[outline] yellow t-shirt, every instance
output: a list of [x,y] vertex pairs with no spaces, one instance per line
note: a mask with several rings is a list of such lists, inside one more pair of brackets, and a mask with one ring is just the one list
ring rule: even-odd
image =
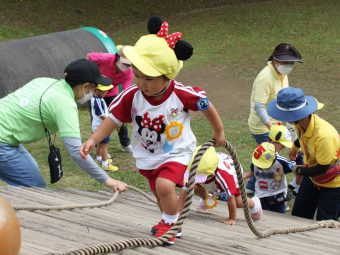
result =
[[[253,84],[253,87],[251,95],[250,114],[248,120],[248,124],[251,134],[263,134],[270,131],[268,129],[261,120],[256,113],[254,107],[256,102],[264,104],[266,108],[272,99],[276,98],[278,91],[283,88],[289,86],[288,79],[287,75],[283,76],[276,72],[273,66],[271,61],[268,61],[266,67],[262,69],[260,73],[257,76]],[[277,120],[271,119],[273,124]]]
[[[299,133],[299,139],[301,148],[304,154],[304,161],[307,165],[311,167],[319,164],[323,165],[334,164],[337,160],[338,155],[337,154],[340,148],[340,139],[339,135],[337,131],[331,124],[314,114],[312,114],[310,122],[308,128],[304,134],[297,126]],[[340,187],[340,175],[339,175],[330,182],[321,184],[316,182],[311,178],[313,182],[319,186],[324,187],[332,187],[330,188]]]

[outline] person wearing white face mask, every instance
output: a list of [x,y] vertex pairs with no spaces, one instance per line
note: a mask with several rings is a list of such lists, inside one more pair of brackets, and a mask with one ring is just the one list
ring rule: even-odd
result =
[[41,187],[46,187],[45,181],[39,170],[37,163],[30,153],[22,145],[30,143],[46,138],[45,127],[50,134],[59,133],[68,152],[72,159],[78,164],[80,168],[86,172],[92,177],[114,190],[123,191],[127,189],[126,184],[110,177],[98,166],[94,160],[90,157],[85,161],[80,158],[79,151],[81,143],[77,105],[76,102],[83,103],[87,102],[92,96],[92,92],[96,85],[100,84],[104,86],[111,85],[111,79],[101,75],[98,66],[94,63],[85,59],[78,59],[67,66],[64,71],[65,79],[58,80],[50,78],[36,78],[14,92],[1,99],[0,100],[0,179],[12,186]]
[[[268,105],[271,100],[276,98],[278,91],[283,88],[289,86],[288,75],[293,69],[295,62],[303,63],[301,55],[297,49],[288,43],[280,43],[275,48],[268,60],[266,67],[263,68],[257,76],[253,84],[250,106],[250,114],[248,120],[248,124],[250,132],[257,144],[269,141],[269,131],[273,123],[277,122],[277,121],[269,117],[266,110]],[[250,179],[247,184],[247,189],[252,190],[255,184],[254,180]]]

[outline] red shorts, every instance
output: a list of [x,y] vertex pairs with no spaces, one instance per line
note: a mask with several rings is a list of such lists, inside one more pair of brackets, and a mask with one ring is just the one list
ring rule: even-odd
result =
[[184,174],[187,168],[187,166],[179,163],[177,162],[166,162],[160,166],[156,169],[152,170],[146,170],[140,169],[139,171],[142,175],[148,179],[150,188],[154,193],[155,191],[155,184],[158,177],[162,177],[163,178],[171,181],[175,183],[177,187],[183,187],[184,183]]
[[236,198],[237,197],[241,195],[240,189],[238,188],[236,188],[236,192],[233,194]]

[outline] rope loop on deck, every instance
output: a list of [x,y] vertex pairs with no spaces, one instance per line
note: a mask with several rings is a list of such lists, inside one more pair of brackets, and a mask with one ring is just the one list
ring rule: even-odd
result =
[[[215,144],[215,140],[213,138],[212,140],[205,142],[198,151],[194,158],[189,174],[187,194],[185,201],[184,207],[177,221],[169,231],[160,237],[144,238],[135,238],[127,240],[117,241],[112,243],[100,244],[95,245],[59,254],[60,255],[91,255],[115,252],[128,248],[145,247],[153,247],[165,244],[170,238],[174,236],[182,225],[189,213],[194,193],[195,178],[199,162],[206,150]],[[225,148],[231,156],[234,162],[239,185],[241,191],[242,203],[246,221],[250,229],[257,237],[262,238],[277,234],[283,234],[300,232],[318,229],[321,228],[340,228],[340,223],[334,220],[320,221],[313,224],[301,227],[280,228],[276,229],[270,229],[263,231],[259,231],[255,226],[248,207],[248,201],[242,174],[241,166],[236,152],[232,145],[228,142],[226,142]],[[19,210],[60,210],[80,208],[90,208],[104,206],[108,205],[114,202],[118,195],[116,191],[109,200],[103,202],[60,206],[29,206],[21,205],[13,206],[14,209]],[[129,189],[133,190],[145,197],[152,202],[158,204],[154,197],[133,186],[129,185]]]

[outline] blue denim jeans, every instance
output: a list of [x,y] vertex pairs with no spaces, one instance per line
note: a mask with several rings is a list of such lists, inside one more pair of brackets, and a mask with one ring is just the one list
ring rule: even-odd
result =
[[45,187],[46,185],[44,179],[39,170],[37,163],[30,153],[25,149],[23,145],[15,146],[0,143],[0,179],[10,185],[15,186],[38,187]]
[[252,134],[252,137],[255,139],[257,144],[260,144],[264,142],[269,142],[269,132],[267,132],[263,134]]

